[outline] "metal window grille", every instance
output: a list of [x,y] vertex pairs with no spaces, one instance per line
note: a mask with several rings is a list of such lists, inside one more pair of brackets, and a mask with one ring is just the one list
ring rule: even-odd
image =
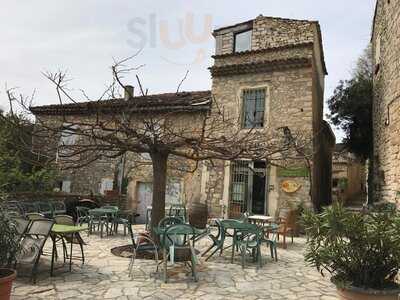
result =
[[229,207],[230,213],[230,217],[239,217],[243,212],[247,211],[248,194],[249,176],[249,162],[243,161],[236,161],[232,163],[231,174],[231,180],[230,203]]
[[256,90],[247,90],[243,91],[243,128],[260,128],[264,126],[265,101],[265,89],[258,89]]

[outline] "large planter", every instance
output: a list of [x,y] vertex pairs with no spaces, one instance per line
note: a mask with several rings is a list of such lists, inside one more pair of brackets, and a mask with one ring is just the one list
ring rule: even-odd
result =
[[208,209],[206,204],[202,203],[195,202],[191,204],[191,205],[189,213],[189,224],[197,228],[202,229],[206,228],[208,216]]
[[8,269],[0,268],[0,300],[9,300],[10,298],[13,280],[16,278],[16,271],[11,269]]
[[339,288],[337,289],[340,299],[345,300],[396,300],[400,299],[399,294],[400,296],[400,289],[390,290],[376,290],[370,289],[366,290],[360,288],[353,287],[344,289]]

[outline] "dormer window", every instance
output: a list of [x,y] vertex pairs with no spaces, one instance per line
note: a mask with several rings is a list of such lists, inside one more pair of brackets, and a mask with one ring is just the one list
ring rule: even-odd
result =
[[234,37],[234,52],[242,52],[251,50],[251,44],[252,34],[252,30],[249,30],[241,32],[235,34]]

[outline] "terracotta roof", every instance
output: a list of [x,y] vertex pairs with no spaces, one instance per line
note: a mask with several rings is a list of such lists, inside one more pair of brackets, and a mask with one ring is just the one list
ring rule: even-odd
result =
[[230,65],[222,66],[214,66],[209,68],[213,77],[224,75],[234,75],[251,73],[258,72],[265,72],[277,70],[296,68],[307,67],[311,67],[313,62],[308,58],[291,58],[289,59],[283,59],[277,60],[256,62],[239,64]]
[[31,112],[36,115],[85,115],[99,112],[102,113],[114,113],[122,111],[133,112],[187,112],[206,111],[210,109],[212,97],[211,91],[193,91],[189,92],[167,93],[133,97],[126,101],[121,98],[87,102],[71,103],[62,105],[58,104],[30,107]]

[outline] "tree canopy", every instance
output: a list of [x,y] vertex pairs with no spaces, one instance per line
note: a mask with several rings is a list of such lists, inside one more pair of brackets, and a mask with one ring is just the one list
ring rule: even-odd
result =
[[365,160],[371,157],[373,146],[372,121],[373,76],[373,65],[371,51],[370,47],[368,47],[358,61],[352,75],[352,79],[341,81],[334,91],[333,95],[328,101],[328,106],[330,111],[329,118],[334,125],[344,131],[345,135],[343,142],[348,150]]
[[35,158],[30,150],[31,140],[31,132],[33,127],[28,125],[29,123],[20,116],[13,114],[4,115],[0,113],[0,189],[5,192],[14,192],[37,191],[50,190],[52,186],[54,175],[54,170],[49,169],[38,165]]

